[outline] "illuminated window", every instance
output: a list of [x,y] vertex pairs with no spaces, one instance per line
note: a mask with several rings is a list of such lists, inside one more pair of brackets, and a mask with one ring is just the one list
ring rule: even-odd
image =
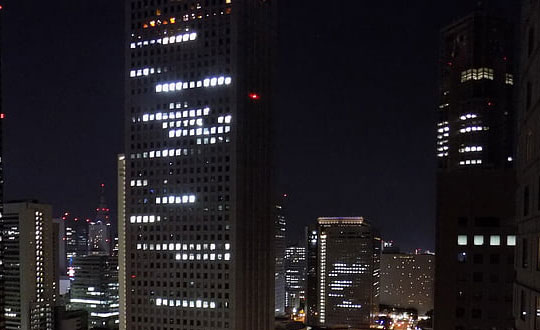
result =
[[498,235],[491,235],[490,238],[490,245],[493,246],[499,246],[500,244],[500,236]]
[[507,246],[516,246],[516,236],[514,235],[508,235],[507,238]]
[[466,246],[467,244],[467,235],[458,235],[458,241],[457,239],[458,245],[462,246]]
[[484,244],[484,236],[482,235],[474,235],[474,237],[473,242],[475,246],[480,246]]

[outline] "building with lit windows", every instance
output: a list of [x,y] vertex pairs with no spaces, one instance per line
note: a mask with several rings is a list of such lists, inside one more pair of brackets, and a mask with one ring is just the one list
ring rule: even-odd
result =
[[[3,231],[3,222],[2,218],[3,214],[3,195],[4,178],[3,171],[4,164],[3,151],[3,120],[5,116],[3,113],[2,102],[0,101],[0,262],[3,258],[3,240],[4,238],[1,234]],[[3,266],[1,262],[0,263],[0,329],[5,328],[4,305],[4,286],[3,281],[4,275]],[[0,71],[2,71],[1,59],[1,55],[3,50],[1,39],[0,42]],[[2,22],[3,10],[0,9],[0,32],[2,27]],[[0,79],[0,99],[1,101],[1,79]],[[4,5],[3,0],[0,5]],[[1,72],[0,74],[0,78],[2,77]]]
[[318,240],[319,242],[317,226],[312,224],[305,228],[306,252],[306,299],[305,306],[306,324],[313,325],[317,324],[318,316],[317,306],[318,302],[318,281],[317,277],[318,263]]
[[106,204],[104,190],[106,185],[102,184],[101,185],[100,203],[96,209],[96,215],[93,221],[89,222],[88,227],[88,253],[92,255],[110,255],[112,252],[111,225],[109,212],[110,210]]
[[306,282],[307,263],[306,262],[306,250],[305,246],[297,245],[286,247],[284,260],[285,276],[285,304],[287,313],[295,314],[305,308]]
[[512,291],[514,254],[515,244],[514,207],[515,174],[513,168],[514,114],[512,97],[514,84],[514,63],[513,28],[505,20],[490,14],[486,8],[478,8],[475,12],[445,27],[441,32],[440,67],[440,103],[437,110],[437,153],[439,162],[437,178],[435,296],[434,303],[434,329],[507,329],[513,327],[512,304]]
[[[308,324],[324,327],[346,327],[354,329],[369,329],[378,308],[379,298],[381,239],[378,233],[371,224],[361,217],[342,217],[338,218],[317,218],[317,280],[316,293],[310,292],[308,296],[315,295],[317,299],[315,311],[308,311]],[[309,262],[314,259],[308,259],[308,268],[310,267]],[[313,303],[308,301],[309,309]],[[308,286],[308,290],[315,289]]]
[[415,308],[420,316],[433,309],[433,292],[435,265],[435,256],[431,254],[384,253],[381,255],[380,304],[398,308],[406,309]]
[[68,212],[65,212],[62,217],[64,221],[65,233],[65,243],[66,263],[67,273],[71,275],[73,267],[72,265],[74,257],[83,256],[88,255],[88,222],[83,219],[74,216]]
[[53,298],[54,292],[53,281],[53,237],[52,226],[51,207],[34,201],[22,201],[4,203],[3,225],[4,251],[2,263],[4,267],[3,272],[4,277],[5,329],[10,330],[20,329],[35,330],[53,330]]
[[538,89],[540,82],[538,71],[540,63],[540,4],[536,1],[521,1],[522,5],[520,40],[520,60],[517,110],[518,124],[518,150],[516,160],[518,187],[516,194],[517,210],[516,214],[517,234],[516,260],[515,264],[516,276],[514,291],[514,309],[515,325],[518,330],[534,330],[540,328],[540,197],[540,151],[537,144],[540,136],[540,128],[538,124],[540,116],[540,94]]
[[90,255],[75,258],[74,263],[74,275],[71,287],[69,306],[69,310],[83,310],[88,312],[88,328],[101,327],[111,329],[117,329],[119,326],[119,293],[118,270],[118,261],[117,257],[101,255]]
[[155,0],[151,1],[126,1],[125,89],[125,225],[120,230],[125,232],[126,329],[201,329],[268,330],[274,327],[274,235],[271,140],[274,63],[277,1],[212,0],[202,1]]
[[274,239],[275,261],[275,315],[283,315],[286,311],[286,289],[285,268],[284,263],[286,244],[286,219],[284,211],[286,206],[285,207],[286,194],[281,196],[280,201],[275,207],[274,222],[275,220],[275,235]]

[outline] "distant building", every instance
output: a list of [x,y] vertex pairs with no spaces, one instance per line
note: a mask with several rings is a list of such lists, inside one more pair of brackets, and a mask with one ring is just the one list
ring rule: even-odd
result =
[[290,246],[286,248],[284,261],[285,273],[285,301],[286,311],[289,313],[295,313],[305,308],[306,282],[307,263],[306,262],[306,250],[305,246],[294,245],[296,246]]
[[88,330],[88,312],[81,310],[66,310],[64,306],[58,306],[54,308],[54,317],[55,323],[54,330]]
[[119,318],[118,268],[118,257],[97,255],[90,255],[88,256],[78,257],[74,259],[74,277],[71,286],[71,295],[69,307],[70,310],[84,310],[88,312],[89,327],[103,327],[111,329],[118,328]]
[[[348,217],[344,218],[319,218],[317,222],[317,284],[316,293],[308,293],[308,296],[317,295],[317,301],[316,312],[308,311],[309,321],[315,320],[315,325],[327,327],[341,326],[362,329],[370,327],[378,307],[380,272],[381,239],[378,233],[367,221],[360,217]],[[308,257],[308,262],[315,260]],[[308,289],[313,290],[314,288],[308,285]],[[312,304],[308,299],[308,306]]]
[[310,325],[316,325],[318,321],[318,280],[317,276],[318,264],[318,243],[319,239],[317,227],[316,225],[311,225],[305,228],[306,250],[306,262],[307,266],[306,273],[306,301],[305,305],[306,323]]
[[126,290],[128,277],[126,273],[126,212],[125,208],[126,200],[125,182],[126,174],[126,159],[124,154],[119,154],[117,157],[117,198],[118,206],[117,204],[118,230],[118,243],[119,289],[119,330],[127,330],[126,310],[127,298],[127,294]]
[[93,221],[89,222],[88,238],[89,254],[94,255],[111,255],[112,251],[111,226],[110,218],[109,214],[110,210],[106,204],[104,190],[106,185],[102,184],[101,185],[100,203],[96,209],[96,215]]
[[279,203],[275,207],[275,212],[274,216],[275,226],[274,251],[275,255],[275,315],[283,315],[285,312],[286,303],[285,290],[286,285],[285,276],[284,260],[286,244],[286,218],[284,213],[286,206],[285,202],[287,195],[285,194],[280,197]]
[[67,270],[66,265],[65,240],[65,224],[64,220],[60,219],[53,219],[52,221],[53,235],[52,239],[53,245],[53,268],[54,274],[53,273],[54,298],[55,303],[59,297],[60,293],[60,279],[66,274]]
[[380,285],[381,291],[380,300],[380,304],[386,305],[399,308],[413,308],[417,310],[420,316],[433,309],[433,292],[435,265],[435,256],[431,254],[425,254],[383,253],[381,256],[381,276]]
[[53,330],[53,315],[54,283],[53,264],[54,256],[52,239],[53,235],[51,209],[49,205],[39,204],[33,201],[4,203],[3,226],[4,255],[1,261],[4,267],[3,271],[5,287],[5,330]]
[[68,212],[65,212],[62,217],[65,223],[65,243],[66,263],[67,273],[71,276],[73,268],[72,265],[74,257],[84,256],[88,254],[88,221],[74,216]]

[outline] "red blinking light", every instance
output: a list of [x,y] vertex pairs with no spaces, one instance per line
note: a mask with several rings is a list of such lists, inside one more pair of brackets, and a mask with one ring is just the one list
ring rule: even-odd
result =
[[260,99],[260,95],[256,93],[250,93],[249,96],[250,99],[254,100],[258,100]]

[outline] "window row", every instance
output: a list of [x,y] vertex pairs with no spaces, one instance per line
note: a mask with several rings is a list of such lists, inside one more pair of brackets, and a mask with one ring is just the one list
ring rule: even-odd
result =
[[[481,246],[487,243],[484,238],[489,238],[489,246],[501,246],[501,235],[473,235],[473,242],[472,242],[474,246]],[[468,235],[458,235],[457,242],[458,246],[467,246],[469,243],[468,239],[469,239]],[[506,235],[506,246],[516,246],[516,235]]]
[[175,36],[161,38],[141,41],[137,42],[133,42],[130,44],[130,48],[133,49],[151,45],[160,44],[164,45],[177,43],[190,41],[194,41],[197,37],[197,33],[194,32],[188,33],[179,34]]
[[180,82],[163,83],[155,85],[155,89],[156,93],[167,92],[179,91],[185,89],[191,89],[205,87],[203,88],[212,87],[226,85],[230,85],[232,81],[231,77],[227,76],[221,76],[217,77],[206,78],[202,80],[186,82],[178,81]]

